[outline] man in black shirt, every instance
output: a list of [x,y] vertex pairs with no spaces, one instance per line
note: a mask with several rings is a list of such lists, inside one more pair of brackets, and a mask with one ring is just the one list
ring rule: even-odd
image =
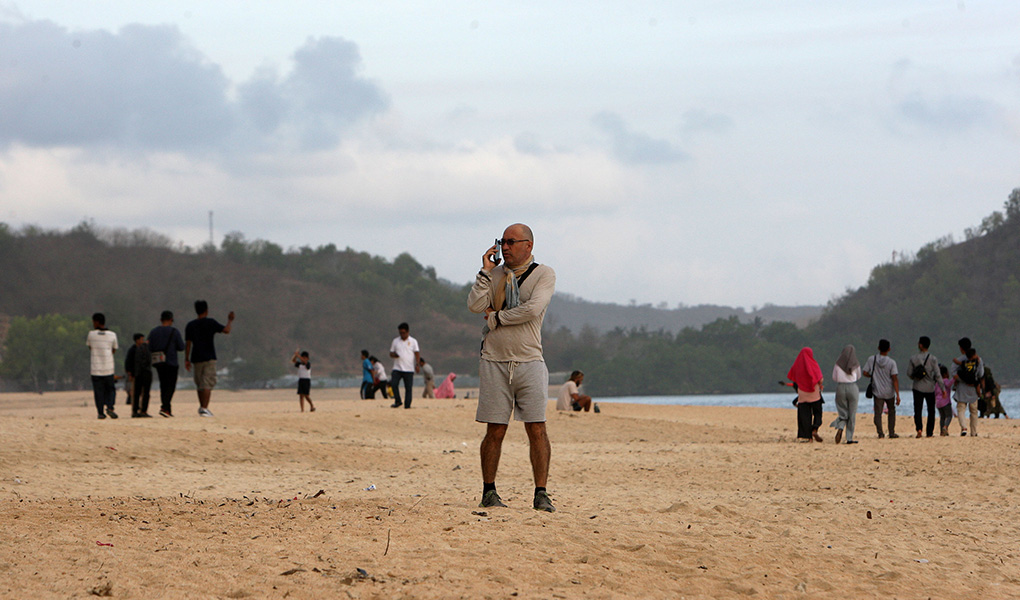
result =
[[232,311],[228,314],[228,323],[223,325],[208,316],[208,303],[203,300],[196,300],[195,307],[197,318],[186,325],[185,334],[185,369],[193,372],[200,406],[199,415],[205,417],[214,416],[208,409],[211,397],[211,392],[216,383],[216,355],[213,336],[218,333],[229,334],[236,314]]

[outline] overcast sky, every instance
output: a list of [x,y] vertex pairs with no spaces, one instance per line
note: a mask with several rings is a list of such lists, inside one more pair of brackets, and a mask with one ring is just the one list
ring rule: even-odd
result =
[[871,267],[949,233],[956,237],[1002,205],[1020,178],[1020,3],[1009,1],[860,0],[856,2],[724,0],[598,2],[448,2],[203,1],[71,0],[0,2],[0,222],[65,229],[87,218],[107,227],[149,228],[195,247],[208,240],[208,213],[213,210],[216,244],[231,230],[291,247],[332,243],[392,259],[404,251],[458,284],[472,280],[484,249],[513,221],[529,223],[536,233],[535,258],[558,271],[558,290],[595,301],[682,304],[820,304],[866,283]]

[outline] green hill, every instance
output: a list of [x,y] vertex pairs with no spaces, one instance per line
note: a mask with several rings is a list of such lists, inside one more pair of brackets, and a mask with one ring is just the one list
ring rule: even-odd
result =
[[[31,229],[15,233],[0,225],[0,315],[11,317],[30,317],[58,313],[86,320],[94,311],[105,312],[109,326],[127,340],[133,332],[146,333],[157,324],[161,310],[173,310],[180,330],[194,315],[193,300],[207,299],[211,316],[224,322],[228,311],[238,314],[232,334],[216,340],[221,362],[230,363],[237,384],[251,384],[274,378],[290,370],[287,360],[298,347],[311,352],[318,376],[360,375],[360,350],[364,348],[383,358],[400,322],[407,321],[423,345],[423,354],[441,370],[475,370],[480,327],[464,307],[465,292],[445,283],[405,253],[391,263],[367,254],[329,246],[286,253],[277,245],[259,240],[248,243],[238,234],[229,235],[219,250],[207,248],[196,251],[174,247],[170,241],[152,232],[101,231],[85,223],[64,234]],[[87,353],[82,342],[83,374],[87,376]]]
[[[67,233],[27,229],[15,232],[0,223],[0,333],[25,331],[27,318],[61,315],[36,326],[50,332],[41,344],[77,346],[66,363],[37,369],[33,378],[22,374],[12,383],[27,385],[49,368],[49,387],[87,386],[87,353],[75,333],[93,311],[106,312],[108,324],[126,340],[134,332],[149,332],[163,309],[174,310],[180,328],[193,317],[193,300],[208,299],[213,317],[223,320],[230,309],[238,314],[233,333],[217,341],[221,362],[230,364],[232,385],[252,386],[290,371],[287,359],[297,347],[311,352],[317,376],[357,376],[360,372],[359,349],[384,357],[398,323],[407,321],[438,372],[476,372],[481,319],[465,310],[466,286],[442,281],[406,253],[392,261],[332,245],[287,251],[266,240],[246,241],[241,234],[228,234],[220,248],[187,249],[149,231],[101,230],[85,222]],[[992,213],[956,244],[949,236],[926,245],[914,255],[874,267],[868,284],[830,303],[816,321],[804,328],[740,311],[698,327],[617,327],[609,332],[588,326],[570,327],[554,310],[580,310],[581,299],[554,299],[543,340],[550,371],[584,370],[589,391],[602,395],[774,392],[800,347],[812,346],[826,376],[843,345],[854,343],[863,361],[884,337],[892,342],[892,356],[904,367],[921,334],[933,338],[932,352],[945,363],[957,353],[956,339],[968,335],[1001,383],[1020,379],[1020,187],[1009,196],[1003,213]],[[586,308],[616,318],[622,307],[592,305]],[[10,389],[13,358],[0,364]],[[40,362],[54,353],[53,348],[37,348]],[[678,311],[662,311],[668,318],[680,318]]]

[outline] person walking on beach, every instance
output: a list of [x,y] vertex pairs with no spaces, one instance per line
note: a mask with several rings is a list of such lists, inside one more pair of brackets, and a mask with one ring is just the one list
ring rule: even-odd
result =
[[176,388],[179,370],[178,352],[185,350],[186,346],[178,329],[173,327],[174,315],[170,310],[164,310],[160,317],[160,325],[150,331],[148,337],[149,347],[153,354],[153,365],[156,371],[160,387],[161,407],[159,413],[160,417],[168,418],[172,417],[172,401]]
[[375,382],[373,375],[373,364],[370,358],[369,350],[361,350],[361,356],[363,376],[361,385],[360,396],[361,400],[374,398],[374,392],[373,387]]
[[301,412],[304,412],[304,404],[307,399],[310,408],[310,412],[314,412],[315,408],[310,397],[311,377],[311,366],[309,352],[298,349],[291,358],[291,361],[298,370],[298,382],[297,393],[299,397]]
[[584,378],[583,372],[576,370],[571,373],[567,381],[561,386],[556,405],[556,410],[563,411],[579,411],[583,410],[587,412],[592,408],[592,400],[590,396],[580,394],[579,387],[583,382]]
[[887,339],[881,339],[878,346],[879,354],[870,356],[863,369],[863,375],[872,378],[874,401],[874,421],[879,439],[885,438],[882,425],[882,417],[883,409],[888,409],[888,420],[889,438],[893,439],[900,437],[895,433],[896,413],[896,408],[900,403],[898,372],[896,362],[887,356],[892,346]]
[[387,374],[383,365],[375,356],[370,356],[369,360],[373,366],[373,386],[370,392],[370,398],[374,399],[374,392],[381,389],[384,400],[389,398],[388,390],[390,383]]
[[216,367],[216,356],[214,337],[217,333],[230,334],[235,315],[232,310],[228,315],[228,323],[224,325],[208,316],[208,303],[204,300],[196,300],[195,307],[197,318],[186,325],[185,334],[185,369],[190,372],[194,366],[193,374],[200,406],[198,412],[201,417],[213,417],[209,408],[211,393],[217,382]]
[[957,403],[957,413],[961,428],[961,436],[968,436],[968,431],[964,416],[966,409],[970,411],[969,417],[970,425],[969,435],[973,437],[977,436],[977,429],[978,415],[977,402],[980,395],[980,382],[984,375],[984,369],[983,362],[973,347],[967,347],[964,352],[964,360],[958,365],[954,365],[954,370],[955,399]]
[[799,442],[823,441],[818,433],[822,420],[822,401],[823,377],[821,369],[813,355],[813,350],[806,346],[798,354],[786,377],[794,383],[798,394],[797,404],[798,410],[798,432],[797,437]]
[[419,363],[421,372],[423,376],[423,394],[422,398],[434,398],[434,389],[435,385],[434,380],[434,371],[431,364],[427,363],[424,357],[419,357]]
[[119,418],[114,409],[116,398],[116,391],[114,378],[115,366],[114,354],[118,347],[117,334],[107,329],[105,315],[98,312],[92,315],[93,330],[88,333],[86,343],[90,351],[90,371],[95,403],[99,419],[104,419],[108,416],[112,419]]
[[[468,295],[467,304],[471,312],[485,314],[479,370],[479,388],[476,421],[487,425],[480,447],[483,488],[480,507],[506,507],[496,490],[495,480],[500,460],[502,444],[512,415],[523,423],[529,440],[531,462],[535,487],[533,508],[553,513],[555,509],[547,492],[551,447],[545,424],[548,392],[548,372],[543,355],[541,329],[545,314],[555,289],[555,272],[548,266],[536,263],[532,254],[534,243],[533,231],[527,226],[519,223],[506,227],[502,239],[482,253],[482,266]],[[501,251],[505,263],[500,265],[498,255]]]
[[148,342],[143,334],[137,333],[132,336],[134,344],[130,349],[125,365],[127,375],[132,381],[132,418],[149,418],[148,409],[152,380],[152,354],[148,346]]
[[935,414],[935,395],[936,387],[941,385],[941,379],[939,375],[937,358],[931,355],[929,350],[931,342],[929,336],[920,336],[918,343],[919,352],[911,357],[908,364],[908,377],[913,381],[912,387],[914,410],[914,420],[917,438],[922,437],[922,411],[925,405],[927,406],[927,419],[925,433],[927,437],[932,437],[934,432]]
[[936,387],[936,407],[939,413],[940,419],[940,436],[949,436],[949,426],[953,417],[951,390],[953,381],[946,366],[940,364],[939,367],[942,385]]
[[836,384],[835,401],[837,412],[837,419],[832,422],[830,426],[836,428],[835,443],[839,445],[845,429],[846,444],[857,444],[854,438],[856,415],[858,406],[859,394],[858,380],[861,376],[861,369],[854,345],[847,345],[843,349],[834,366],[832,376]]
[[[389,356],[395,360],[390,375],[390,381],[392,385],[394,401],[392,408],[399,408],[403,403],[404,409],[410,409],[412,402],[412,388],[414,374],[419,371],[420,350],[417,340],[409,335],[409,326],[406,322],[398,325],[398,335],[391,343]],[[401,397],[400,387],[402,381],[405,388],[404,398]]]

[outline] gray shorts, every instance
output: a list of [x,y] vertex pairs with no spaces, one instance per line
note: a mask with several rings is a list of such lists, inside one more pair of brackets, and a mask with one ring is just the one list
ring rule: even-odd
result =
[[508,424],[512,414],[517,421],[528,422],[546,422],[546,410],[548,402],[548,371],[544,361],[536,361],[520,363],[487,361],[482,359],[479,368],[479,379],[478,406],[476,414],[476,421],[485,423]]
[[216,360],[211,360],[192,364],[192,370],[194,379],[197,389],[202,390],[210,390],[214,388],[217,382],[216,367]]

